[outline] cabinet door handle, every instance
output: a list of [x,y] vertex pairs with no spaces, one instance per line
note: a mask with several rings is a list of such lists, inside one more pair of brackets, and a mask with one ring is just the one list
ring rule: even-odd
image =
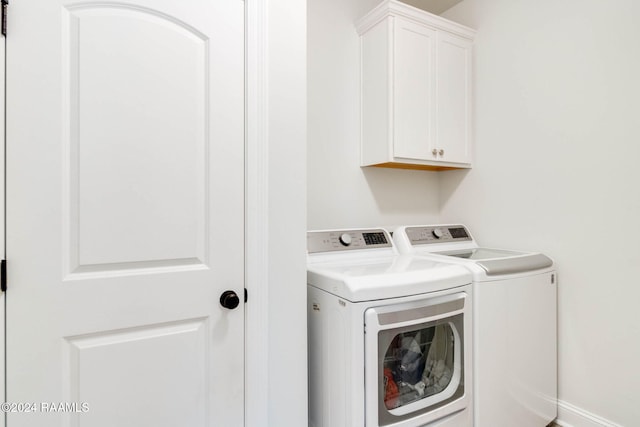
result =
[[438,152],[437,149],[434,148],[432,151],[432,155],[435,156],[437,156]]
[[441,157],[442,156],[444,155],[444,150],[442,149],[440,149],[438,153]]

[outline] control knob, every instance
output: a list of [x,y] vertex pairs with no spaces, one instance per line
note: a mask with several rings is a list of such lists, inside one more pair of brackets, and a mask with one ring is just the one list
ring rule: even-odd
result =
[[339,238],[340,243],[344,246],[350,246],[352,242],[352,236],[347,233],[343,233]]
[[442,236],[443,238],[444,233],[441,228],[435,228],[432,232],[433,235],[436,239],[440,239]]

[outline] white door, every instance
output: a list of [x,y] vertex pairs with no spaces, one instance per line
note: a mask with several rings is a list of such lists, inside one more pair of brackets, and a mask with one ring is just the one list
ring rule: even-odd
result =
[[7,401],[36,403],[36,414],[8,413],[8,426],[175,427],[221,426],[234,427],[243,425],[244,365],[244,304],[233,310],[221,307],[220,296],[226,289],[234,291],[243,299],[244,275],[244,1],[240,0],[128,0],[124,2],[49,0],[11,1],[7,45],[7,251],[9,284],[7,294]]

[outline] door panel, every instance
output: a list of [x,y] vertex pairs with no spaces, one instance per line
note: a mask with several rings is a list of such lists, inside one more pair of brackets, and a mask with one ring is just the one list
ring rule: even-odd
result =
[[244,367],[244,307],[228,311],[219,304],[220,294],[229,288],[242,296],[244,285],[244,4],[241,0],[191,1],[138,0],[125,3],[36,0],[11,4],[12,32],[8,40],[7,75],[7,246],[11,284],[7,293],[7,400],[14,402],[86,403],[89,411],[8,414],[9,425],[134,426],[239,426],[243,425]]
[[472,43],[468,40],[442,32],[438,36],[438,61],[437,128],[437,137],[440,147],[444,148],[445,152],[443,160],[451,162],[471,163],[471,143],[472,133],[470,125],[471,121],[471,61]]
[[[178,426],[185,425],[196,427],[207,426],[207,406],[200,396],[204,394],[206,383],[200,380],[209,376],[205,347],[210,330],[205,319],[195,319],[188,321],[142,327],[131,330],[102,332],[86,336],[66,338],[66,349],[69,373],[64,376],[68,379],[69,399],[74,402],[94,402],[87,412],[71,413],[77,425],[106,426],[130,425],[132,419],[145,426],[166,425]],[[176,408],[190,408],[188,412],[176,411],[169,408],[151,406],[149,402],[166,402],[168,395]],[[112,404],[121,409],[116,412],[111,409]],[[146,399],[140,400],[140,393],[144,393]],[[156,355],[151,360],[147,357],[151,354]],[[99,402],[110,402],[107,406]],[[138,406],[129,403],[138,402]]]
[[[206,131],[209,123],[206,107],[210,100],[207,90],[207,37],[154,11],[136,9],[126,5],[108,6],[99,5],[64,9],[67,15],[63,46],[68,47],[68,71],[62,79],[69,82],[69,92],[64,94],[66,116],[63,123],[69,130],[68,148],[71,162],[66,174],[70,193],[68,222],[70,234],[70,273],[83,271],[126,270],[158,265],[206,264],[205,241],[208,215],[206,203],[208,163],[205,156],[209,142]],[[145,33],[144,39],[135,35],[141,32]],[[137,102],[122,102],[130,98]]]
[[395,122],[394,149],[394,156],[408,159],[429,160],[433,157],[431,153],[434,135],[435,62],[435,45],[436,31],[404,19],[395,18],[394,44],[395,48],[394,84],[395,108],[393,117]]

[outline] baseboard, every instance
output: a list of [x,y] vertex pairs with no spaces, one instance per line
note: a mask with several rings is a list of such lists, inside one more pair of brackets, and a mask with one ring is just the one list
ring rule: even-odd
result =
[[554,421],[558,426],[567,427],[623,427],[620,425],[612,422],[593,414],[573,405],[563,401],[558,401],[558,418]]

